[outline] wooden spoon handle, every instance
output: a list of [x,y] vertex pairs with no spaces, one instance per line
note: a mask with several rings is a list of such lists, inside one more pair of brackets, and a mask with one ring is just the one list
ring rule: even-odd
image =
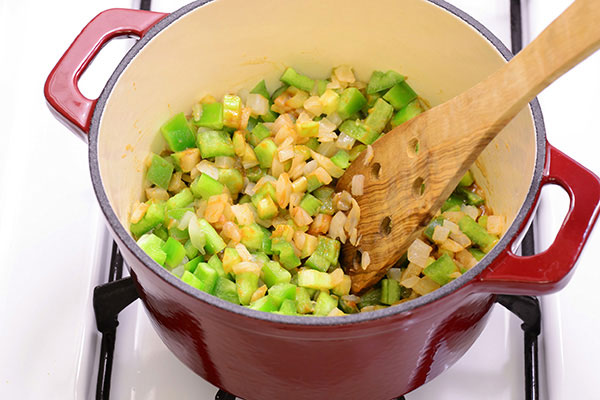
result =
[[[454,189],[463,175],[484,149],[517,113],[542,90],[561,75],[600,47],[600,0],[576,0],[573,4],[512,60],[483,81],[447,102],[435,107],[388,132],[373,144],[374,154],[370,167],[366,167],[364,151],[348,168],[336,185],[339,190],[349,188],[352,177],[357,174],[364,175],[364,194],[356,199],[362,211],[357,231],[361,238],[358,248],[346,243],[342,250],[342,262],[352,279],[352,291],[358,293],[376,283],[404,252]],[[360,258],[357,251],[369,253],[371,263],[363,269],[359,264]]]
[[600,0],[577,0],[555,20],[532,42],[503,67],[483,81],[457,97],[455,107],[468,107],[470,119],[460,119],[463,124],[460,129],[452,130],[464,140],[473,141],[478,144],[474,146],[475,158],[480,152],[497,134],[521,110],[539,93],[559,77],[595,51],[600,47]]

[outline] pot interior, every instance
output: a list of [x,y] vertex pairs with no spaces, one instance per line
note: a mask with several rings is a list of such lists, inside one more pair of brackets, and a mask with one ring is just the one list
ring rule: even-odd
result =
[[[151,151],[159,152],[166,146],[158,129],[168,118],[182,111],[190,114],[192,105],[208,93],[217,97],[243,89],[249,90],[265,76],[270,92],[279,86],[278,78],[287,66],[292,66],[300,72],[315,78],[327,77],[332,67],[343,64],[352,66],[358,79],[368,81],[371,71],[393,69],[407,76],[411,86],[433,106],[445,101],[469,88],[505,63],[503,56],[480,32],[446,9],[424,0],[381,0],[369,2],[343,0],[288,2],[229,0],[214,0],[203,5],[197,4],[158,33],[142,48],[135,47],[128,57],[129,63],[118,77],[112,91],[101,108],[98,139],[98,159],[102,183],[116,215],[127,231],[132,203],[142,199],[145,170],[144,162]],[[477,182],[483,188],[493,212],[507,217],[506,230],[520,210],[531,185],[536,158],[536,134],[531,112],[527,107],[509,124],[480,156],[473,168]]]

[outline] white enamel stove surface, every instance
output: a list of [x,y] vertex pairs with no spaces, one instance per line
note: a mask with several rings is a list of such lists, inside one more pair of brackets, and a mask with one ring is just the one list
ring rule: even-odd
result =
[[[3,118],[3,144],[0,148],[0,253],[2,257],[0,272],[0,399],[91,399],[95,391],[99,344],[91,304],[92,287],[106,280],[110,241],[95,200],[88,173],[86,146],[71,135],[48,111],[42,95],[43,83],[50,69],[86,22],[104,8],[138,6],[126,0],[79,2],[72,0],[50,2],[0,2],[0,33],[11,40],[0,41],[0,54],[10,55],[11,62],[0,62],[0,108]],[[599,299],[592,286],[600,277],[590,250],[598,246],[599,236],[594,234],[570,285],[561,294],[543,298],[544,326],[540,346],[542,399],[597,398],[592,361],[600,352],[600,346],[590,333],[600,328]],[[140,303],[136,302],[120,314],[111,389],[112,399],[213,399],[217,389],[192,373],[169,352],[154,332]],[[486,328],[471,350],[455,365],[435,380],[407,395],[408,400],[431,399],[518,399],[523,397],[523,340],[519,319],[496,305]],[[597,54],[541,96],[549,138],[554,144],[597,172],[600,166],[595,147],[587,144],[600,128],[593,112],[598,105],[595,95],[600,91],[600,61]],[[509,1],[453,0],[454,4],[479,20],[506,43],[510,44]],[[119,41],[103,50],[84,84],[90,95],[97,93],[127,47],[128,41]],[[524,17],[531,18],[530,30],[536,33],[564,8],[569,1],[522,0],[529,8]],[[561,220],[549,203],[556,203],[553,197],[540,206],[545,221],[540,221],[540,243],[552,241],[547,227]],[[154,0],[152,10],[170,12],[185,3],[181,1]],[[544,350],[548,355],[548,393],[544,371]],[[21,154],[25,149],[32,162],[25,163]],[[568,129],[566,117],[573,117],[573,129]]]

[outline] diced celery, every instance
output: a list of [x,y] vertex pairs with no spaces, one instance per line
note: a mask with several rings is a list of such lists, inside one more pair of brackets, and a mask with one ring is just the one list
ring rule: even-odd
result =
[[317,95],[320,96],[325,92],[327,88],[327,84],[330,82],[326,80],[317,80],[315,84],[315,87]]
[[464,174],[459,183],[459,186],[466,187],[470,186],[473,184],[474,180],[472,174],[470,170],[466,170],[468,171]]
[[248,305],[253,294],[258,287],[258,282],[259,276],[251,272],[245,272],[240,274],[236,275],[236,281],[237,293],[241,304]]
[[199,263],[203,261],[203,260],[202,256],[198,256],[187,262],[184,266],[185,270],[190,272],[193,273],[194,273]]
[[314,269],[300,269],[298,272],[298,285],[303,287],[321,290],[327,290],[333,287],[329,273],[319,271]]
[[440,285],[444,285],[452,280],[449,275],[460,270],[453,261],[451,257],[446,254],[441,255],[437,260],[430,264],[423,270],[423,274],[431,279]]
[[383,130],[391,118],[394,110],[392,106],[384,100],[380,98],[376,102],[370,113],[365,120],[365,125],[370,128],[374,132],[378,134]]
[[232,141],[228,133],[223,131],[207,130],[201,130],[198,134],[198,143],[201,152],[202,158],[210,158],[220,156],[235,156],[235,153]]
[[[357,144],[351,149],[349,153],[351,162],[355,160],[360,154],[360,153],[368,147],[363,144]],[[377,137],[376,136],[373,140],[373,141],[377,139]]]
[[254,224],[243,226],[241,229],[241,243],[245,246],[250,250],[261,251],[263,245],[264,233],[260,226],[256,223],[252,223]]
[[468,250],[478,262],[479,261],[485,256],[485,253],[482,251],[478,249],[471,247],[472,248],[468,248]]
[[359,302],[359,306],[361,309],[368,306],[378,305],[380,302],[382,289],[380,288],[372,288],[363,295],[361,297]]
[[147,179],[152,183],[164,189],[168,188],[174,168],[173,165],[158,155],[153,153],[151,163],[146,175]]
[[465,201],[462,196],[459,197],[458,195],[453,193],[448,199],[446,199],[441,208],[441,211],[444,212],[455,206],[459,206],[465,203]]
[[296,311],[297,305],[295,300],[285,299],[284,299],[279,309],[279,313],[283,314],[284,315],[297,315]]
[[213,254],[215,255],[211,256],[207,263],[212,268],[216,271],[218,276],[222,277],[226,276],[226,274],[224,270],[222,261],[219,258],[217,254]]
[[314,310],[314,305],[312,301],[309,293],[307,289],[303,287],[296,287],[296,312],[299,314],[311,314]]
[[314,315],[319,316],[327,316],[333,309],[337,307],[338,301],[336,297],[332,296],[323,290],[319,295],[316,302],[315,308]]
[[183,112],[173,117],[163,125],[161,127],[161,132],[169,147],[174,152],[184,151],[185,149],[195,147],[195,139],[194,134],[187,121]]
[[295,253],[292,247],[292,245],[281,238],[274,238],[272,241],[272,246],[271,246],[273,253],[279,255],[279,262],[288,270],[292,269],[301,265],[301,262],[299,258]]
[[223,258],[222,262],[224,270],[229,272],[232,271],[234,265],[238,264],[238,263],[242,262],[242,258],[239,255],[238,251],[234,248],[227,247],[224,251]]
[[414,100],[407,105],[396,113],[390,122],[393,128],[413,118],[423,112],[423,110],[420,104],[419,100]]
[[345,88],[340,97],[338,106],[337,111],[338,115],[344,120],[348,118],[357,112],[366,104],[367,100],[358,89],[353,87]]
[[292,67],[288,67],[284,72],[280,79],[284,83],[288,85],[293,86],[304,91],[309,92],[314,88],[315,82],[314,80],[304,75],[298,74]]
[[335,155],[331,157],[331,161],[337,166],[343,169],[347,169],[350,164],[350,157],[348,152],[344,150],[339,150]]
[[289,283],[291,280],[291,276],[290,272],[283,268],[278,262],[274,261],[268,261],[263,265],[262,270],[263,280],[269,288],[276,284],[285,283]]
[[259,311],[268,312],[274,312],[278,310],[278,308],[275,303],[271,297],[267,295],[259,299],[258,300],[251,304],[249,308]]
[[466,215],[460,219],[458,224],[460,229],[464,234],[468,236],[470,240],[481,248],[485,253],[489,252],[493,246],[499,239],[494,235],[489,234],[489,233],[469,216]]
[[323,203],[318,199],[312,195],[308,193],[306,194],[305,194],[300,203],[300,207],[304,209],[310,216],[315,216],[322,205]]
[[381,282],[382,286],[381,303],[389,305],[393,305],[395,303],[400,300],[400,287],[399,283],[395,280],[391,279],[383,279]]
[[186,251],[186,255],[190,260],[194,258],[198,255],[198,249],[194,247],[190,240],[189,239],[185,242],[184,247]]
[[464,187],[459,186],[456,191],[466,197],[466,202],[471,205],[478,206],[484,204],[484,199],[476,193],[471,191]]
[[392,87],[396,84],[401,82],[406,78],[395,71],[390,70],[385,73],[381,71],[373,71],[367,87],[367,94],[372,94],[388,89]]

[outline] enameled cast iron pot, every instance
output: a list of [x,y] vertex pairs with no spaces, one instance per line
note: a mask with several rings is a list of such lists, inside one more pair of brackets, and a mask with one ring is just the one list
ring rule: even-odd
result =
[[[600,183],[596,176],[547,143],[538,101],[532,101],[483,153],[474,166],[477,182],[482,186],[493,210],[507,217],[507,230],[497,246],[475,267],[460,278],[430,294],[398,306],[373,312],[339,317],[294,317],[258,312],[234,305],[187,286],[148,257],[128,234],[127,223],[131,204],[141,199],[144,176],[143,161],[151,150],[160,151],[164,145],[157,129],[167,118],[189,107],[206,94],[218,96],[252,86],[266,75],[269,89],[277,88],[277,79],[288,64],[311,76],[327,76],[332,66],[350,64],[361,80],[367,80],[372,69],[394,69],[409,76],[412,87],[435,106],[481,80],[512,57],[504,45],[476,20],[440,0],[379,0],[370,2],[342,0],[269,1],[203,0],[191,4],[170,15],[143,11],[115,9],[102,12],[87,25],[49,75],[45,88],[46,99],[59,118],[89,142],[89,158],[92,180],[102,211],[124,256],[154,326],[168,348],[191,369],[210,382],[246,400],[269,399],[389,399],[410,391],[441,373],[463,355],[482,331],[496,294],[546,294],[564,287],[597,217]],[[570,209],[552,247],[534,257],[518,257],[511,251],[527,224],[544,184],[559,184],[570,196]],[[97,100],[86,99],[77,88],[78,78],[106,41],[121,35],[135,35],[141,38],[123,59]]]

